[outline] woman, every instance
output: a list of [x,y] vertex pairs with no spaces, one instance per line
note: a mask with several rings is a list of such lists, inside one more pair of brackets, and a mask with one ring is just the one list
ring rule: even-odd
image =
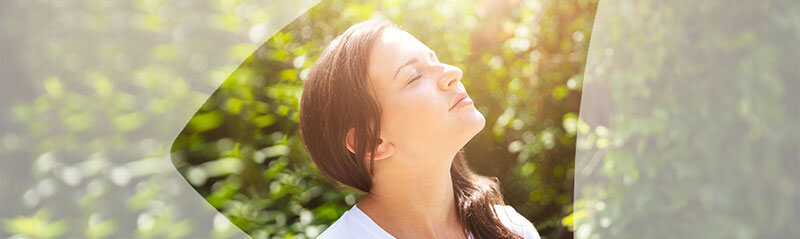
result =
[[462,73],[459,68],[439,62],[434,52],[411,35],[385,20],[373,19],[353,25],[329,44],[309,72],[300,101],[300,127],[302,140],[312,160],[326,177],[366,192],[366,196],[323,232],[319,238],[540,238],[534,226],[510,206],[505,205],[496,182],[469,171],[463,156],[463,146],[485,126],[485,117],[474,107],[461,82]]

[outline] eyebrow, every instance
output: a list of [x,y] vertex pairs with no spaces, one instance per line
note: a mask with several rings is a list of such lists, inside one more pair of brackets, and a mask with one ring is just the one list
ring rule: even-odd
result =
[[399,67],[392,78],[393,79],[395,79],[397,75],[402,68],[415,63],[419,60],[416,57],[409,60],[405,63]]

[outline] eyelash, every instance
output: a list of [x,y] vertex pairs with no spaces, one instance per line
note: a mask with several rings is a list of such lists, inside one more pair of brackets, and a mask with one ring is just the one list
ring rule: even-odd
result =
[[416,76],[410,80],[409,80],[408,84],[410,84],[416,80],[417,80],[423,76],[422,74],[419,74]]
[[[415,77],[408,81],[407,85],[409,85],[415,81],[416,80],[421,79],[419,78],[423,77],[423,74],[419,74],[415,76]],[[438,57],[437,59],[434,55],[434,59],[437,63],[438,61]]]

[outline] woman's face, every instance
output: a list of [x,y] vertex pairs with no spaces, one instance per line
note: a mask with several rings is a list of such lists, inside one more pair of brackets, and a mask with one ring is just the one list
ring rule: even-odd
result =
[[[459,68],[439,62],[434,52],[421,42],[407,32],[394,28],[387,28],[375,42],[370,53],[368,67],[368,78],[375,90],[381,109],[381,138],[394,146],[394,154],[401,153],[414,159],[427,159],[431,157],[451,157],[485,126],[485,119],[468,97],[452,108],[456,102],[467,95],[461,80],[463,73]],[[420,165],[429,165],[424,162],[414,162]]]

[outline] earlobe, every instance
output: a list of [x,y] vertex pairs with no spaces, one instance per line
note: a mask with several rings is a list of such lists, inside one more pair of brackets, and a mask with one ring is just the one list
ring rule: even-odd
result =
[[385,140],[381,139],[381,143],[378,145],[374,159],[377,160],[385,159],[389,157],[393,154],[394,150],[394,145],[391,143]]

